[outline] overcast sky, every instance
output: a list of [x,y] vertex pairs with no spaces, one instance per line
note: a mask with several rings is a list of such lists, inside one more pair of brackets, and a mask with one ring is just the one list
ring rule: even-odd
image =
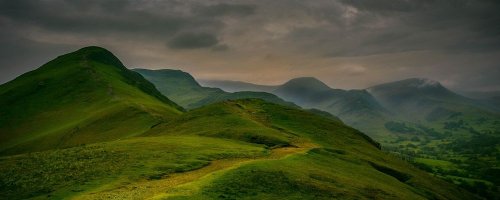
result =
[[292,0],[231,1],[173,0],[168,1],[146,0],[0,0],[0,83],[8,81],[23,73],[36,68],[59,55],[90,45],[102,46],[113,52],[130,68],[138,67],[155,69],[172,68],[187,71],[199,79],[238,80],[262,84],[279,84],[293,77],[314,76],[335,88],[364,88],[376,84],[412,77],[422,77],[434,79],[451,88],[463,90],[500,90],[500,1],[496,0]]

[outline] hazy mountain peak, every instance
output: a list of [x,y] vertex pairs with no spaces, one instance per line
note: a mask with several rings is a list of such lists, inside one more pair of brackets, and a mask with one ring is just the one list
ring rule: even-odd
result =
[[436,87],[440,87],[442,85],[439,82],[431,79],[423,78],[413,78],[411,79],[406,79],[411,82],[413,82],[408,86],[412,86],[418,88]]
[[290,80],[284,84],[283,85],[284,87],[303,88],[310,90],[319,91],[324,91],[333,89],[331,88],[327,85],[316,78],[314,77],[298,77],[300,78],[295,78]]
[[430,79],[424,78],[408,78],[410,79],[406,79],[398,81],[391,82],[375,86],[368,89],[371,92],[375,90],[386,89],[392,88],[393,89],[407,89],[426,90],[430,90],[428,89],[435,90],[447,90],[446,88],[441,85],[438,81]]

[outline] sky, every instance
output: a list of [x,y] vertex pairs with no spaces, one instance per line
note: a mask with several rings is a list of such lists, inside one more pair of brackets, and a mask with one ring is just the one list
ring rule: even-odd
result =
[[62,54],[87,46],[100,46],[114,52],[128,68],[171,69],[181,69],[202,80],[236,80],[262,84],[280,84],[294,77],[314,76],[334,88],[353,89],[365,88],[378,84],[407,78],[418,77],[433,79],[452,89],[483,91],[500,90],[500,1],[494,0],[290,0],[209,0],[38,0],[0,0],[0,84],[9,81],[23,73],[34,69]]

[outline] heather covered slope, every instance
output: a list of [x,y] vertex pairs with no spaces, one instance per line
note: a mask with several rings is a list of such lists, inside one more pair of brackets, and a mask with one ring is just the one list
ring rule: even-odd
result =
[[0,153],[9,154],[73,146],[81,144],[111,140],[140,134],[159,122],[168,120],[181,113],[182,109],[157,91],[154,86],[140,75],[127,69],[111,52],[99,47],[87,47],[59,57],[36,69],[0,86]]
[[243,91],[231,93],[232,92],[226,92],[218,88],[203,87],[188,73],[179,70],[163,69],[159,70],[137,69],[132,69],[139,73],[156,86],[163,95],[167,96],[180,105],[188,109],[196,108],[205,105],[226,100],[242,99],[249,98],[259,98],[271,102],[284,105],[295,106],[292,102],[287,102],[272,94],[264,92],[252,91]]

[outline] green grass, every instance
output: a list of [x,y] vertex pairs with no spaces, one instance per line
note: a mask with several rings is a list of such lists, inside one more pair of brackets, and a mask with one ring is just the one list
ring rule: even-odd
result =
[[[195,193],[183,198],[188,199],[281,199],[285,197],[289,199],[359,199],[367,198],[390,199],[424,199],[414,193],[409,186],[372,168],[366,163],[359,162],[348,154],[336,153],[327,149],[314,149],[303,155],[291,156],[281,160],[252,163],[230,171],[205,182],[201,181],[201,189]],[[171,196],[166,199],[183,199],[182,196]]]
[[81,192],[97,188],[109,184],[118,184],[136,181],[142,179],[160,179],[170,174],[183,172],[203,167],[209,164],[211,160],[230,158],[264,156],[269,151],[260,146],[228,140],[212,138],[183,136],[171,136],[167,137],[143,137],[126,139],[118,141],[88,145],[66,149],[47,151],[0,158],[0,191],[2,198],[15,199],[28,198],[40,196],[48,196],[52,198],[64,198],[79,194]]
[[[204,172],[200,177],[169,188],[151,190],[143,194],[138,192],[135,197],[139,198],[146,194],[162,197],[197,199],[233,199],[237,198],[260,199],[274,199],[284,197],[288,199],[327,199],[336,198],[357,199],[361,198],[398,199],[423,199],[427,198],[448,199],[474,198],[469,194],[459,190],[447,183],[429,175],[396,158],[386,154],[378,149],[377,144],[358,131],[348,127],[338,120],[329,119],[307,111],[269,103],[256,99],[222,102],[197,109],[183,114],[177,119],[157,126],[147,133],[148,137],[137,137],[64,149],[9,156],[0,158],[1,194],[14,199],[34,197],[67,198],[90,194],[105,197],[121,190],[129,185],[141,186],[169,180],[170,174],[177,173],[181,180],[184,173],[206,167],[215,160],[234,158],[246,158],[246,160],[217,170]],[[304,153],[296,153],[272,159],[265,159],[271,148],[279,149],[284,146],[302,146],[307,143],[314,143],[317,147]],[[134,188],[123,191],[129,193],[134,193]]]
[[0,121],[0,154],[11,154],[72,146],[80,144],[110,140],[140,134],[155,124],[172,118],[181,113],[182,109],[159,93],[152,84],[148,82],[138,74],[127,70],[116,57],[106,50],[95,47],[89,47],[60,57],[44,65],[38,69],[23,75],[10,82],[0,86],[0,113],[2,117]]
[[[293,138],[306,138],[323,147],[310,151],[304,155],[294,155],[279,160],[254,162],[208,176],[195,182],[180,186],[171,193],[159,196],[164,198],[199,199],[276,199],[284,196],[288,199],[337,198],[379,198],[406,199],[439,198],[458,199],[462,197],[456,194],[467,195],[452,186],[429,175],[396,158],[387,155],[377,149],[378,145],[359,132],[342,124],[342,122],[328,119],[306,111],[268,103],[255,99],[231,101],[207,106],[187,113],[181,120],[185,124],[179,126],[178,130],[185,130],[182,134],[188,134],[187,127],[193,127],[191,133],[207,135],[213,137],[222,137],[216,134],[204,134],[206,129],[210,129],[210,123],[215,126],[236,127],[245,123],[235,123],[226,115],[239,115],[240,120],[252,120],[257,123],[251,126],[261,125],[285,133]],[[161,134],[171,135],[177,131],[168,131],[178,122],[172,122],[171,126],[159,126],[152,131],[154,135]],[[233,139],[251,142],[234,136]],[[208,115],[208,118],[202,118],[201,115]],[[230,124],[221,124],[221,120]]]
[[456,168],[452,162],[441,160],[432,159],[424,158],[416,158],[415,161],[416,162],[422,163],[428,165],[432,167],[438,167],[444,169],[454,169]]
[[1,154],[0,163],[0,197],[10,199],[41,198],[59,199],[76,198],[114,198],[127,197],[140,200],[147,197],[203,199],[278,199],[329,199],[333,198],[358,199],[475,199],[471,194],[426,173],[399,159],[380,150],[379,144],[361,132],[346,125],[335,117],[325,117],[324,113],[312,112],[298,108],[266,102],[260,99],[231,100],[208,105],[186,112],[158,92],[152,84],[146,81],[138,74],[127,70],[118,59],[104,49],[90,47],[60,57],[38,69],[0,87],[0,119]]

